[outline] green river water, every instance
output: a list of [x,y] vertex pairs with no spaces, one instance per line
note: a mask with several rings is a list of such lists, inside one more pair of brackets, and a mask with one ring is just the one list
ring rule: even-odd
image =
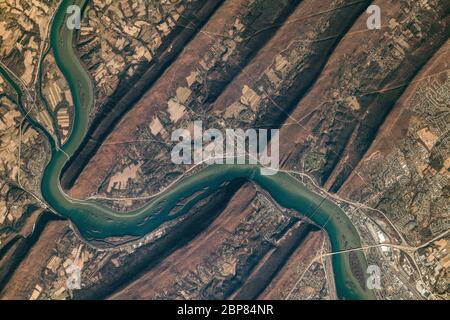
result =
[[[280,172],[271,176],[260,175],[260,167],[253,165],[210,165],[191,176],[182,179],[172,187],[151,200],[143,208],[124,213],[114,211],[92,200],[72,200],[61,188],[60,177],[68,158],[74,154],[86,133],[89,113],[93,104],[94,89],[91,79],[77,57],[73,48],[73,32],[66,27],[66,8],[73,3],[82,6],[86,4],[86,0],[63,0],[55,15],[51,28],[50,40],[55,59],[70,86],[74,104],[74,121],[71,133],[64,145],[58,149],[54,140],[35,120],[28,119],[46,135],[51,146],[51,159],[47,165],[42,177],[41,190],[43,198],[51,208],[74,223],[82,236],[88,239],[99,239],[114,236],[143,236],[159,227],[162,223],[183,215],[199,201],[216,191],[223,183],[239,178],[248,178],[261,186],[283,207],[295,209],[319,225],[324,225],[329,237],[333,251],[337,251],[361,247],[359,236],[355,228],[344,212],[336,204],[309,190],[299,181],[288,174]],[[373,292],[355,278],[351,270],[348,253],[333,255],[332,260],[337,292],[340,299],[374,299]],[[367,265],[364,254],[360,251],[354,251],[354,255],[365,275]],[[171,211],[179,201],[196,193],[203,190],[175,213]],[[20,94],[20,88],[7,76],[3,69],[2,73]]]

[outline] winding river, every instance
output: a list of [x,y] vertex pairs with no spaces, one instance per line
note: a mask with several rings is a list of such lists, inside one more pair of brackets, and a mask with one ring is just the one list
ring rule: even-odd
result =
[[[359,236],[353,225],[344,212],[333,202],[309,190],[299,181],[287,173],[280,172],[271,176],[260,175],[260,167],[253,165],[210,165],[191,176],[182,179],[172,187],[151,200],[143,208],[125,213],[116,212],[92,200],[78,200],[70,198],[62,189],[60,182],[61,174],[67,161],[76,151],[87,131],[89,113],[93,104],[94,88],[90,78],[73,49],[73,32],[66,27],[66,8],[73,3],[82,6],[86,5],[86,0],[63,0],[54,17],[51,27],[50,37],[51,45],[57,64],[70,86],[74,104],[73,130],[64,144],[60,149],[49,133],[33,119],[29,119],[32,124],[45,134],[51,147],[51,158],[44,171],[41,186],[42,195],[47,204],[56,212],[72,221],[82,236],[88,239],[97,239],[124,235],[142,236],[158,228],[161,224],[184,214],[200,200],[215,192],[223,183],[239,178],[246,178],[253,181],[269,192],[272,197],[283,207],[294,209],[306,216],[319,225],[324,225],[329,237],[333,251],[337,251],[361,247]],[[353,251],[352,268],[348,253],[332,255],[333,268],[338,296],[342,299],[374,299],[374,293],[366,288],[365,283],[354,276],[354,266],[359,264],[364,278],[367,265],[364,254],[360,251]],[[192,199],[173,215],[171,211],[179,201],[196,193],[201,190],[203,191]],[[10,78],[6,76],[8,82],[21,94],[20,89]]]

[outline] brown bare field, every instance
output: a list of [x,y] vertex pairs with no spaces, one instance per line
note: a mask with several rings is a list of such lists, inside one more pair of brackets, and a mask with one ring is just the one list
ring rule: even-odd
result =
[[69,223],[65,221],[50,221],[43,230],[39,239],[31,249],[18,267],[1,293],[0,299],[11,300],[22,299],[27,300],[35,285],[39,283],[41,274],[46,266],[48,261],[52,255],[57,241],[60,238],[69,230]]

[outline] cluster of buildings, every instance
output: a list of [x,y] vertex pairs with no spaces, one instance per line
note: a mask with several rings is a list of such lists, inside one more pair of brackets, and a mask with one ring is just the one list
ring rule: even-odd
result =
[[[374,195],[367,204],[384,212],[411,245],[419,245],[449,229],[450,221],[448,214],[450,203],[448,199],[449,171],[448,136],[449,100],[449,73],[438,78],[432,77],[420,80],[415,86],[415,91],[404,107],[407,114],[400,124],[408,123],[404,136],[388,148],[388,153],[384,154],[384,149],[375,153],[361,166],[360,173],[371,186],[370,195]],[[367,58],[378,73],[387,74],[399,66],[411,50],[427,36],[427,19],[432,19],[434,12],[438,6],[438,1],[426,0],[403,5],[399,16],[389,20],[384,36],[389,44],[371,49],[367,54]],[[448,267],[434,259],[427,260],[423,255],[415,256],[424,277],[425,283],[418,276],[418,271],[410,259],[406,259],[404,254],[395,249],[381,248],[372,251],[377,252],[372,260],[377,261],[386,268],[386,285],[389,289],[381,294],[387,297],[410,298],[429,297],[438,297],[432,293],[442,292],[442,280],[448,272]],[[359,229],[371,233],[359,218],[355,224]],[[377,244],[383,242],[374,229],[371,235]],[[355,80],[353,90],[359,86],[359,82]],[[442,251],[444,262],[447,254]],[[401,271],[394,274],[392,270]]]
[[294,300],[326,300],[329,296],[327,279],[326,276],[324,266],[321,262],[315,260],[309,267],[294,286],[287,299]]
[[[446,237],[435,241],[425,248],[418,250],[417,256],[420,263],[421,271],[425,280],[433,289],[432,291],[440,295],[444,298],[448,299],[449,295],[448,288],[448,280],[450,269],[450,243],[448,237]],[[421,286],[423,294],[429,296],[430,293],[425,286]]]

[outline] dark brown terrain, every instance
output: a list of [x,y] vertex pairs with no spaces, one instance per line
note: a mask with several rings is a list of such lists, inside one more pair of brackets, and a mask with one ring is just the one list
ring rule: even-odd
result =
[[[99,197],[104,205],[123,211],[134,209],[146,203],[146,197],[162,190],[193,166],[172,164],[170,133],[179,127],[193,131],[192,121],[202,119],[204,128],[280,128],[280,167],[309,177],[314,184],[344,208],[358,231],[363,245],[393,244],[398,247],[364,250],[369,262],[378,261],[387,276],[376,298],[448,298],[448,255],[442,253],[448,244],[450,197],[450,75],[449,68],[450,2],[442,0],[409,1],[405,0],[356,1],[352,0],[246,0],[194,1],[166,36],[150,63],[142,63],[132,79],[123,82],[92,111],[88,136],[62,176],[63,186],[71,196],[82,199]],[[217,192],[200,202],[183,217],[170,222],[141,239],[107,239],[93,243],[85,243],[68,221],[48,219],[33,235],[29,228],[41,217],[33,213],[25,225],[0,245],[0,299],[29,299],[37,289],[39,298],[112,299],[337,299],[327,232],[295,211],[281,207],[263,190],[251,181],[238,180],[222,186]],[[94,39],[77,35],[77,49],[84,64],[92,71],[96,64]],[[83,265],[81,290],[63,290],[67,264],[75,262]],[[381,7],[381,30],[368,30],[366,9],[371,3]],[[136,174],[119,181],[130,168],[136,168]],[[355,272],[363,272],[358,264]]]

